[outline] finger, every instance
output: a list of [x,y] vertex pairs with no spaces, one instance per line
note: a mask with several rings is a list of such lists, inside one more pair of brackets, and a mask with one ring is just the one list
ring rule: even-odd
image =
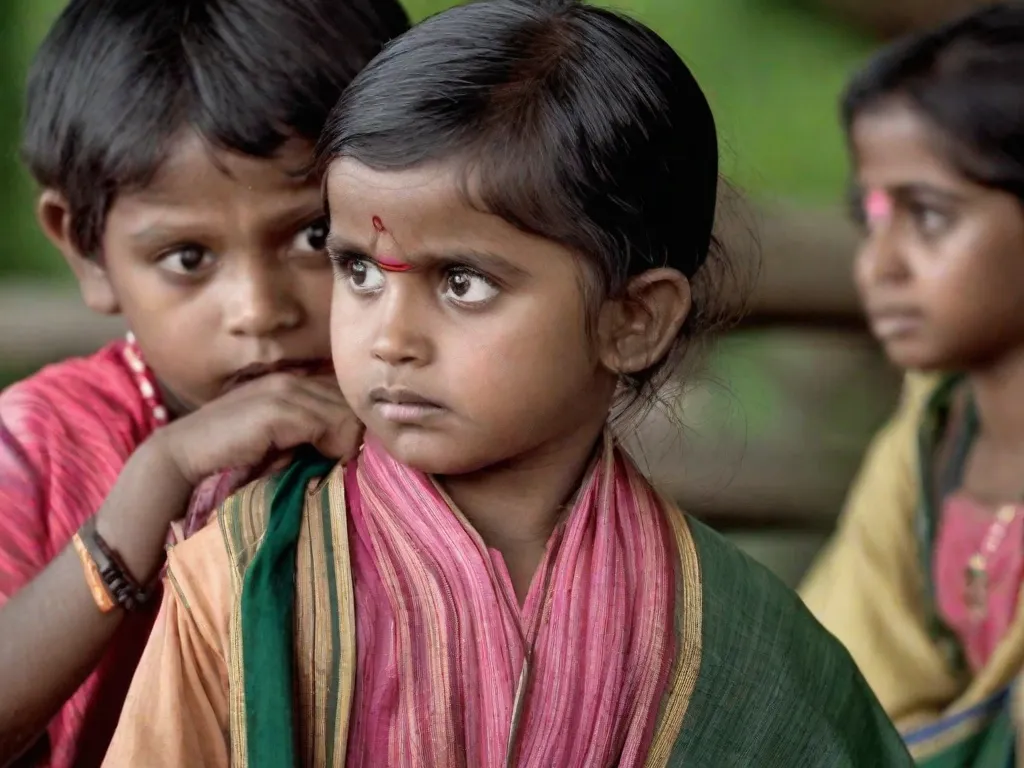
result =
[[323,454],[339,460],[344,463],[352,460],[358,453],[363,441],[364,431],[364,426],[353,417],[337,423],[327,430],[314,442],[314,446]]
[[272,460],[269,461],[263,474],[269,474],[281,471],[290,465],[294,458],[294,451],[284,451],[273,456]]

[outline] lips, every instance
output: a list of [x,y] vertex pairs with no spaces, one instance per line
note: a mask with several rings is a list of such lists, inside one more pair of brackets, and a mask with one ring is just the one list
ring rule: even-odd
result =
[[226,379],[223,388],[225,392],[252,381],[274,373],[290,373],[302,376],[309,376],[333,373],[333,367],[330,360],[325,358],[315,359],[288,359],[265,363],[254,363],[239,369]]
[[372,406],[384,420],[399,424],[415,425],[440,414],[447,409],[441,404],[425,397],[411,389],[400,387],[380,387],[370,391],[369,400]]
[[920,328],[923,320],[921,313],[910,309],[902,308],[883,308],[876,310],[869,310],[869,315],[871,328],[876,337],[885,340],[894,339],[912,334]]

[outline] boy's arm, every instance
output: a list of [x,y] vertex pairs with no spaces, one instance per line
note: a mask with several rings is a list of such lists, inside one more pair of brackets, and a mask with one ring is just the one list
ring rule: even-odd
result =
[[165,595],[159,618],[138,667],[113,740],[104,761],[105,767],[142,766],[153,768],[229,767],[230,763],[229,742],[229,684],[226,658],[232,599],[229,561],[218,526],[209,526],[170,552]]
[[[82,564],[70,545],[32,579],[42,565],[32,561],[32,535],[46,530],[44,505],[30,466],[21,460],[8,433],[8,449],[0,459],[0,600],[7,599],[0,609],[0,763],[5,766],[34,744],[61,708],[91,672],[121,625],[124,615],[120,608],[104,615],[97,609],[84,578]],[[161,454],[143,447],[133,456],[97,516],[97,529],[115,550],[123,554],[126,566],[138,579],[151,579],[161,567],[166,530],[152,521],[175,518],[187,504],[192,489],[175,470],[162,464]],[[149,507],[144,514],[138,514],[142,502]],[[158,504],[165,512],[151,508]]]

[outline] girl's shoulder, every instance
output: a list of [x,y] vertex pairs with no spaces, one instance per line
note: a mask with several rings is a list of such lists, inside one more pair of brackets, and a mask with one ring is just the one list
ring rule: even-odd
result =
[[[301,457],[283,470],[266,475],[246,485],[230,496],[219,508],[205,529],[218,528],[231,570],[239,585],[268,531],[272,510],[275,515],[299,514],[300,518],[295,535],[308,535],[310,519],[325,514],[343,519],[346,513],[344,497],[344,467],[323,460],[307,461]],[[297,472],[304,472],[306,476],[301,482],[302,488],[288,487]],[[293,497],[297,502],[289,513],[286,500]]]
[[777,755],[777,766],[805,765],[809,766],[912,765],[901,740],[843,646],[814,619],[793,590],[723,537],[692,518],[689,523],[700,564],[702,601],[701,656],[700,672],[676,750],[707,750],[710,743],[720,751],[715,764],[743,764],[759,755]]

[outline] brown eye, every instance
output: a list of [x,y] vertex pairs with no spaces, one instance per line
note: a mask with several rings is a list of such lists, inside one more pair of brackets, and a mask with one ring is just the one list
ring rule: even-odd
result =
[[325,250],[328,231],[328,226],[325,218],[316,221],[305,228],[296,235],[293,246],[297,251],[312,252],[319,252]]
[[920,203],[910,203],[907,208],[916,229],[925,237],[934,237],[942,234],[951,227],[953,220],[948,213],[935,207]]
[[345,278],[354,292],[362,294],[375,293],[383,288],[385,279],[382,270],[370,260],[358,258],[354,258],[347,261],[342,267]]
[[215,258],[213,254],[207,250],[198,246],[186,246],[165,254],[160,260],[160,265],[165,269],[176,274],[191,275],[201,271],[211,266]]
[[454,302],[466,305],[480,305],[490,301],[498,294],[499,288],[490,280],[481,274],[465,269],[451,269],[445,277],[446,288],[444,295]]

